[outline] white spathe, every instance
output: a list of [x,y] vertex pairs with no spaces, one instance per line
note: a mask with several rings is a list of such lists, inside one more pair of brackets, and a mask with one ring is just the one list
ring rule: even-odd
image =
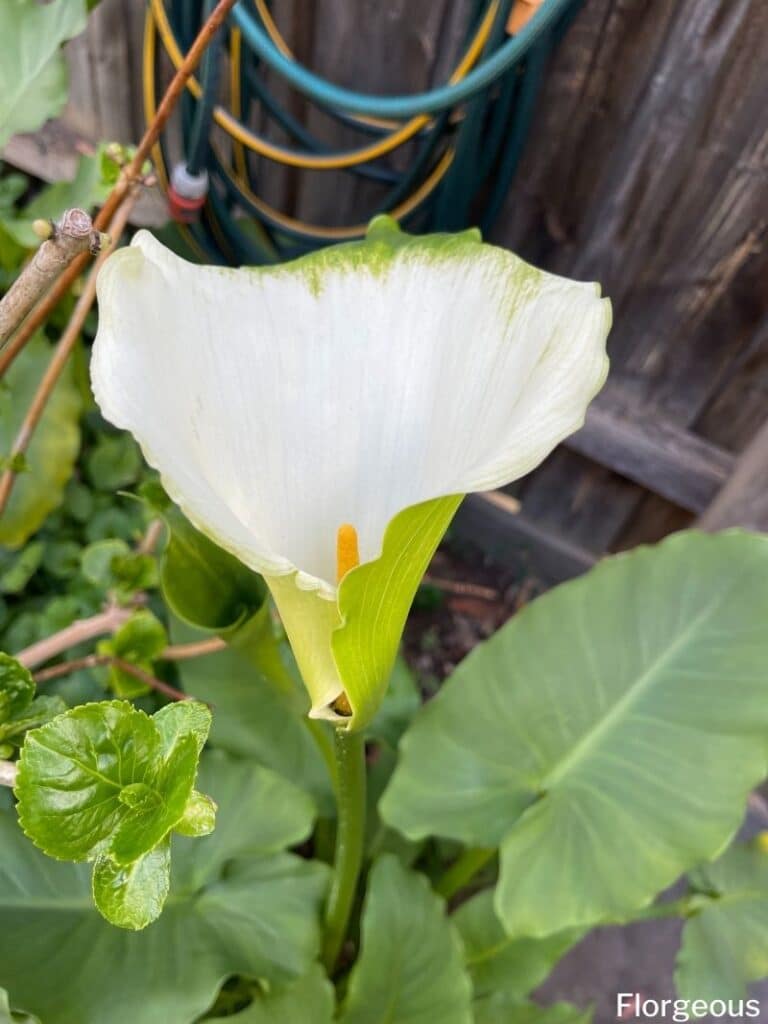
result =
[[610,324],[610,305],[596,285],[575,282],[536,270],[506,251],[480,243],[475,235],[409,237],[381,218],[372,227],[368,242],[327,250],[283,267],[233,270],[193,265],[176,256],[144,230],[108,260],[97,279],[100,319],[91,368],[94,393],[105,418],[134,434],[170,493],[193,523],[252,568],[270,577],[296,573],[295,584],[333,601],[336,593],[335,554],[337,527],[350,522],[357,528],[363,563],[378,556],[386,526],[399,510],[436,497],[495,488],[526,474],[583,422],[586,408],[608,373],[605,343]]

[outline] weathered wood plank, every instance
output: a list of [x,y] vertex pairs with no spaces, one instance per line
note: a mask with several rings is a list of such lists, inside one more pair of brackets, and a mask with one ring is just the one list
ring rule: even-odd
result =
[[726,481],[733,468],[734,458],[730,453],[659,416],[639,414],[616,397],[616,389],[608,389],[595,400],[588,411],[584,428],[565,441],[567,447],[626,477],[687,510],[699,513],[706,508]]
[[501,564],[524,571],[533,566],[537,575],[548,582],[558,582],[587,571],[596,561],[595,553],[530,519],[523,513],[514,514],[484,496],[475,494],[464,499],[451,528],[458,537],[475,545],[491,556]]
[[699,524],[703,529],[715,530],[733,526],[740,526],[758,530],[768,530],[768,425],[767,421],[737,460],[733,474],[712,503],[699,520]]

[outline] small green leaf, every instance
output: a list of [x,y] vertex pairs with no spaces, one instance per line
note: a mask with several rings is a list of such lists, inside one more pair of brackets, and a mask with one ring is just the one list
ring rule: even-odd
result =
[[255,993],[252,1004],[238,1014],[209,1019],[206,1024],[332,1024],[334,1013],[334,988],[319,965],[314,965],[308,974],[286,986],[276,987],[268,991]]
[[426,878],[403,867],[394,855],[384,855],[376,862],[370,874],[362,922],[361,953],[350,974],[347,998],[340,1019],[340,1024],[385,1024],[397,1021],[413,1024],[472,1024],[470,980],[462,964],[461,945],[453,927],[445,915],[443,903],[430,889]]
[[86,579],[97,586],[107,588],[113,584],[115,577],[112,567],[114,562],[119,558],[130,554],[130,548],[124,540],[118,539],[109,539],[94,542],[83,549],[81,556],[81,570]]
[[116,827],[109,846],[109,856],[117,865],[128,865],[146,854],[165,838],[174,827],[183,817],[194,786],[199,756],[197,740],[194,735],[189,734],[179,738],[172,750],[156,771],[151,784],[157,795],[157,799],[153,801],[144,798],[139,806],[131,807]]
[[35,696],[35,683],[29,670],[8,654],[0,653],[0,724],[4,724],[26,710]]
[[[71,476],[80,445],[79,419],[82,402],[69,361],[51,395],[27,451],[27,471],[18,477],[0,522],[0,544],[17,549],[42,525],[49,513],[61,503],[65,486]],[[50,360],[52,348],[44,337],[38,333],[24,348],[8,371],[5,379],[9,387],[0,394],[0,452],[9,452],[23,418]],[[4,3],[0,8],[0,40],[2,35]],[[37,8],[45,12],[55,5]],[[4,58],[0,57],[0,68],[4,69]],[[58,2],[58,9],[66,5]]]
[[763,835],[749,844],[732,846],[717,862],[700,868],[692,878],[692,885],[706,894],[700,907],[685,923],[675,976],[676,986],[681,997],[693,1000],[739,1000],[745,998],[748,984],[768,976],[768,856]]
[[93,486],[100,490],[113,492],[134,483],[140,474],[142,466],[141,453],[129,433],[114,434],[103,434],[95,447],[87,457],[86,464],[88,475]]
[[182,818],[175,824],[175,830],[178,834],[193,837],[208,835],[214,830],[216,819],[216,804],[211,798],[194,790],[189,798]]
[[42,851],[55,858],[80,861],[92,858],[99,853],[128,811],[119,799],[123,787],[138,781],[153,780],[161,762],[161,738],[150,717],[125,702],[113,701],[76,707],[47,725],[28,734],[21,753],[16,789],[19,817],[23,830]]
[[262,606],[267,591],[261,576],[249,569],[233,556],[223,550],[192,526],[156,482],[142,486],[141,494],[153,510],[162,516],[168,528],[169,536],[161,561],[161,584],[164,596],[173,613],[188,624],[221,633],[240,626]]
[[732,530],[717,536],[683,531],[656,545],[606,559],[587,575],[556,588],[535,601],[465,659],[438,695],[421,710],[400,744],[401,760],[379,808],[385,820],[414,840],[431,833],[479,846],[502,846],[495,908],[509,934],[537,936],[627,916],[696,864],[717,855],[740,826],[747,794],[764,777],[768,706],[768,538]]
[[144,928],[160,916],[170,888],[170,840],[166,838],[151,850],[130,864],[122,866],[117,865],[108,854],[99,855],[94,865],[92,881],[94,902],[105,919],[118,927],[136,931]]
[[27,544],[0,576],[0,591],[7,594],[19,594],[23,591],[42,563],[45,552],[45,544],[40,541],[34,541]]
[[[167,647],[167,636],[164,626],[148,609],[141,609],[131,616],[110,638],[100,641],[97,647],[99,653],[114,656],[130,663],[151,674],[153,667],[152,662]],[[149,691],[149,686],[134,676],[115,665],[111,665],[109,671],[109,681],[111,687],[117,695],[128,698],[141,695]]]
[[103,203],[109,191],[101,182],[100,154],[92,156],[85,155],[80,157],[74,177],[71,181],[58,181],[54,184],[43,189],[23,210],[23,216],[28,222],[36,219],[57,220],[66,209],[79,208],[91,211],[95,205]]
[[186,735],[194,735],[199,753],[201,752],[210,732],[212,717],[208,707],[196,700],[185,700],[166,705],[153,715],[153,721],[160,732],[165,756],[171,753],[178,741]]

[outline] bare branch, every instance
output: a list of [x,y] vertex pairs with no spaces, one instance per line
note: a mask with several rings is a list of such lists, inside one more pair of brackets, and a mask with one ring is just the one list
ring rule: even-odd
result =
[[70,354],[79,336],[96,295],[96,277],[101,266],[119,240],[137,195],[135,190],[125,200],[115,215],[110,225],[110,239],[106,247],[102,248],[73,311],[71,318],[56,347],[50,362],[31,404],[25,415],[9,455],[11,464],[0,478],[0,516],[4,510],[10,497],[16,475],[12,463],[14,456],[23,454],[29,445],[35,429],[45,409],[48,400],[62,372]]
[[42,243],[20,274],[0,301],[0,348],[24,319],[35,304],[45,294],[62,271],[81,253],[98,253],[102,245],[102,235],[94,229],[90,216],[86,211],[76,208],[65,211],[58,223],[42,222],[49,230],[50,237]]
[[179,645],[171,645],[165,648],[160,657],[165,660],[186,660],[218,652],[226,648],[226,642],[218,637]]
[[175,701],[183,701],[193,699],[190,695],[186,694],[122,658],[107,654],[92,654],[81,658],[71,660],[42,670],[34,674],[35,682],[39,685],[82,669],[111,665],[144,683],[152,689]]
[[76,621],[64,629],[18,652],[14,657],[26,667],[32,669],[46,662],[77,645],[98,637],[114,633],[133,613],[134,609],[115,606],[89,618]]
[[[144,134],[130,163],[123,171],[93,223],[95,231],[104,231],[128,194],[142,183],[145,163],[167,122],[208,45],[237,0],[219,0],[172,79],[151,123]],[[88,253],[81,253],[70,262],[44,297],[28,315],[0,356],[0,376],[4,373],[35,331],[41,326],[84,268],[88,259]]]

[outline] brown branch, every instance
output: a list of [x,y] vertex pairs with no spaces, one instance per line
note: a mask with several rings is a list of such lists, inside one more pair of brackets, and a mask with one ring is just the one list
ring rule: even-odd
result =
[[[97,231],[104,231],[125,198],[142,180],[144,165],[184,90],[189,78],[196,68],[206,48],[237,0],[219,0],[172,79],[158,107],[155,115],[139,144],[132,160],[124,170],[92,224]],[[60,275],[48,293],[29,314],[0,356],[0,377],[4,374],[17,354],[46,319],[84,268],[89,257],[85,253],[76,257]]]
[[106,259],[117,245],[137,195],[135,190],[125,200],[115,215],[110,225],[110,241],[100,252],[73,311],[71,318],[58,343],[39,386],[25,415],[10,452],[9,465],[0,478],[0,516],[5,509],[17,474],[13,467],[14,457],[26,451],[52,392],[59,379],[71,352],[80,335],[83,325],[95,298],[97,274]]
[[31,669],[40,665],[79,644],[101,636],[113,633],[130,618],[135,609],[113,606],[98,614],[86,619],[77,620],[64,629],[18,652],[14,657],[26,667]]
[[17,772],[17,765],[13,762],[4,760],[0,760],[0,785],[13,788],[15,784]]
[[226,648],[226,642],[218,637],[179,645],[171,645],[165,648],[159,657],[166,660],[186,660],[218,652]]
[[185,701],[193,698],[160,679],[153,676],[139,667],[119,657],[107,654],[92,654],[81,658],[72,660],[42,670],[34,675],[34,680],[38,685],[82,669],[111,665],[142,682],[154,690],[176,701]]
[[164,525],[162,519],[155,519],[150,522],[144,535],[136,546],[136,553],[142,555],[152,554],[158,543],[163,531]]
[[0,301],[0,348],[64,269],[81,253],[98,254],[102,245],[102,235],[94,230],[91,218],[86,211],[76,208],[65,211],[59,222],[40,222],[43,226],[48,228],[49,237],[40,246]]

